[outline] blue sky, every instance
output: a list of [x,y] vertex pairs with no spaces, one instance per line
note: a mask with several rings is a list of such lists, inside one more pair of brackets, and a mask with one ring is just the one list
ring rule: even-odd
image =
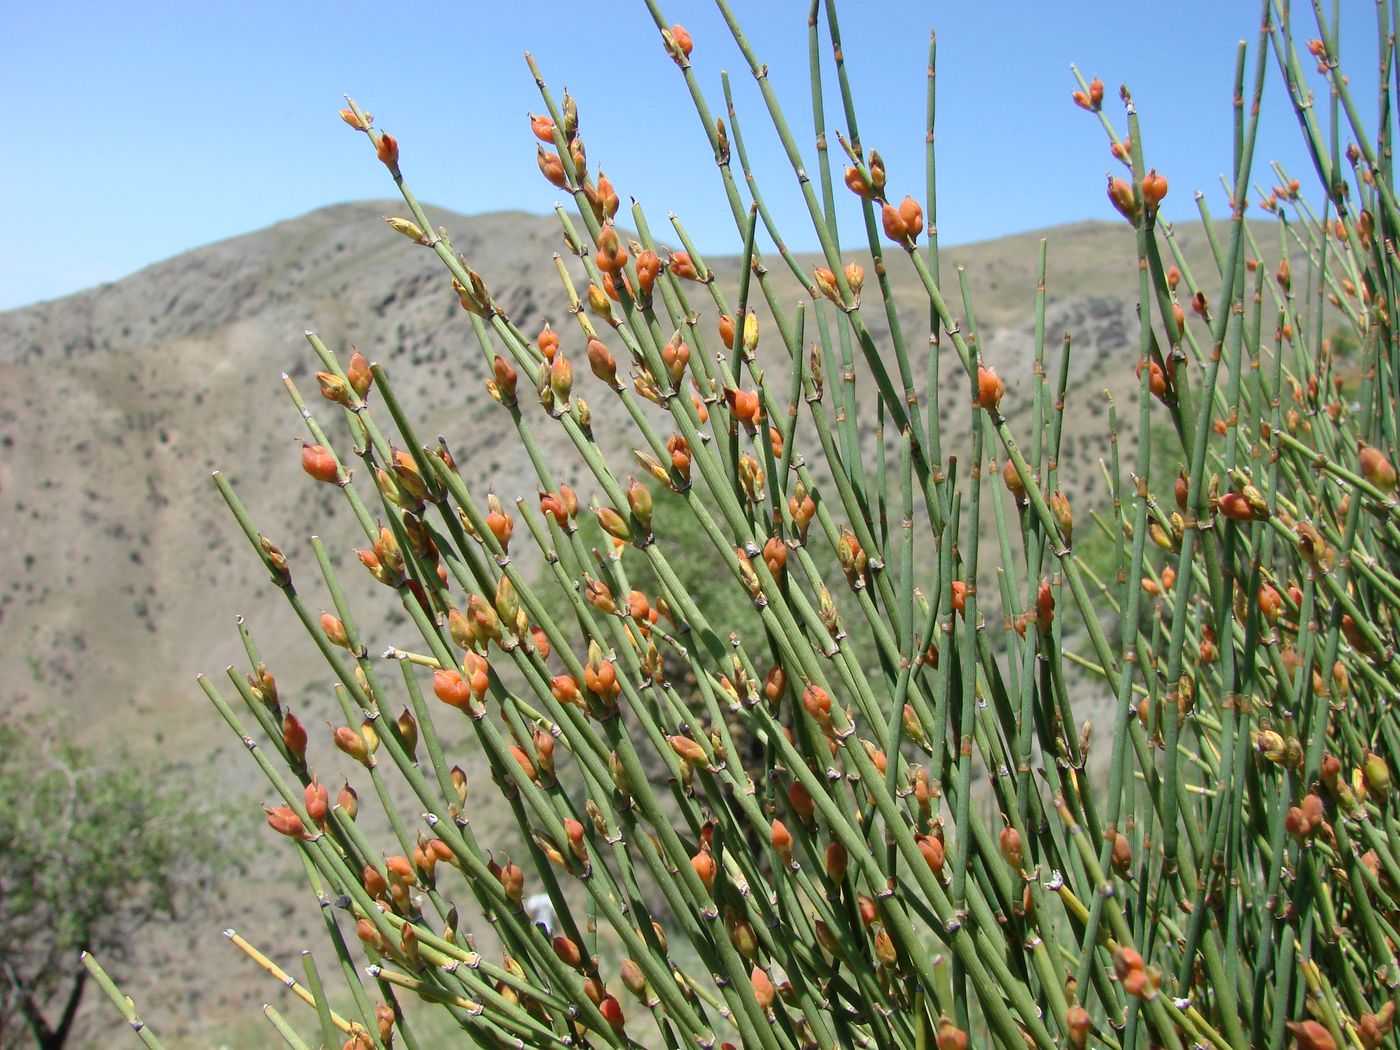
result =
[[[0,23],[0,96],[8,100],[0,184],[5,233],[0,254],[0,309],[57,296],[126,275],[154,261],[335,202],[392,195],[395,189],[362,140],[336,118],[342,91],[352,93],[401,143],[404,172],[422,200],[468,213],[513,208],[546,213],[559,194],[539,176],[525,113],[543,108],[521,54],[531,49],[555,91],[567,85],[579,101],[590,164],[600,163],[624,197],[638,197],[656,226],[674,209],[707,252],[734,251],[737,240],[697,118],[641,0],[402,3],[56,3],[7,5]],[[841,25],[866,143],[881,149],[896,195],[923,186],[923,114],[928,30],[938,29],[940,230],[945,243],[960,243],[1089,218],[1112,218],[1103,183],[1112,163],[1096,120],[1071,104],[1071,60],[1109,85],[1109,112],[1122,122],[1115,87],[1128,83],[1142,113],[1148,161],[1169,176],[1168,218],[1195,216],[1191,190],[1201,188],[1223,215],[1218,175],[1229,164],[1232,79],[1237,41],[1257,38],[1258,6],[1246,0],[1173,4],[845,2]],[[804,249],[815,244],[754,84],[712,3],[673,0],[662,8],[695,36],[694,64],[716,112],[721,110],[720,71],[731,71],[740,118],[768,198],[790,245]],[[798,0],[732,0],[806,150],[813,140],[807,81],[806,3]],[[1309,182],[1295,124],[1272,69],[1258,160],[1281,160]],[[1364,78],[1373,61],[1374,3],[1344,0],[1356,42],[1352,75]],[[825,124],[845,128],[834,97]]]

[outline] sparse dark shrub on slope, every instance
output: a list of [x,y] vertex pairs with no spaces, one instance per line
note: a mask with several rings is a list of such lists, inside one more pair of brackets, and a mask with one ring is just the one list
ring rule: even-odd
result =
[[[1389,5],[1378,5],[1382,127],[1367,124],[1335,59],[1337,27],[1320,8],[1314,40],[1268,3],[1237,67],[1229,223],[1218,231],[1200,198],[1214,266],[1192,269],[1158,211],[1171,175],[1129,97],[1081,79],[1073,100],[1104,127],[1111,203],[1137,234],[1139,395],[1107,416],[1113,433],[1161,436],[1109,446],[1110,510],[1095,522],[1064,493],[1060,445],[1070,346],[1043,324],[1053,265],[1026,298],[1035,319],[1034,374],[1007,386],[980,350],[973,287],[938,266],[932,133],[925,171],[889,170],[859,133],[833,3],[812,5],[812,123],[783,117],[761,63],[731,18],[734,42],[758,80],[825,257],[813,271],[785,252],[748,167],[741,124],[764,116],[710,108],[692,65],[692,40],[649,3],[665,55],[688,85],[733,210],[741,266],[736,284],[718,281],[677,220],[664,232],[608,182],[582,144],[590,105],[540,86],[544,114],[532,120],[542,174],[570,200],[559,212],[563,254],[538,280],[561,280],[578,306],[552,330],[522,332],[409,190],[396,141],[353,102],[342,115],[394,177],[408,207],[392,228],[441,258],[481,354],[460,368],[484,379],[537,478],[538,493],[495,495],[469,455],[414,429],[385,371],[309,337],[321,365],[319,395],[286,386],[307,427],[306,484],[337,487],[363,530],[361,562],[408,618],[387,637],[366,637],[320,542],[282,554],[221,476],[219,491],[337,678],[334,744],[358,763],[352,796],[315,779],[336,757],[321,721],[279,703],[249,639],[254,675],[203,687],[270,780],[269,824],[293,841],[331,937],[298,987],[318,1017],[268,1013],[289,1045],[442,1046],[430,1013],[445,1016],[466,1045],[808,1048],[1393,1046],[1400,842],[1390,771],[1395,764],[1400,515],[1396,494],[1395,202],[1390,153],[1395,64]],[[1266,77],[1284,79],[1315,170],[1267,174],[1253,153]],[[738,596],[754,615],[719,630],[672,565],[698,543],[716,566],[708,587]],[[911,272],[927,295],[928,325],[901,323],[886,282]],[[480,838],[471,820],[489,795],[518,828],[510,843]],[[601,405],[628,430],[629,457],[594,439]],[[787,267],[808,293],[796,307],[775,292],[773,271]],[[333,1014],[325,963],[349,986]],[[1104,534],[1087,568],[1074,552],[1096,528]],[[966,440],[953,444],[938,411],[949,404]],[[1247,203],[1280,221],[1246,226]],[[1346,332],[1344,360],[1323,333]],[[473,751],[443,745],[469,730]]]

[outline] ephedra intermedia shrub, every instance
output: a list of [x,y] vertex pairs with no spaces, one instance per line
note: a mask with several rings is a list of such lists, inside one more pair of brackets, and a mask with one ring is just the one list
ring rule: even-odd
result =
[[[331,938],[319,951],[349,990],[328,994],[313,963],[297,987],[317,1018],[270,1016],[289,1045],[440,1046],[428,1013],[446,1014],[466,1046],[826,1047],[1391,1047],[1400,905],[1400,835],[1389,772],[1395,762],[1400,523],[1396,494],[1395,200],[1390,157],[1395,53],[1387,5],[1378,5],[1382,127],[1369,124],[1335,60],[1337,27],[1319,7],[1314,40],[1266,2],[1257,39],[1239,49],[1229,223],[1218,228],[1199,197],[1211,265],[1192,267],[1158,211],[1172,176],[1129,96],[1080,79],[1073,100],[1104,128],[1111,204],[1134,231],[1140,324],[1137,400],[1120,408],[1138,438],[1109,446],[1110,509],[1092,517],[1066,494],[1059,462],[1070,344],[1044,332],[1054,250],[1042,248],[1033,308],[1035,374],[1012,388],[979,350],[972,288],[939,272],[931,133],[925,171],[890,170],[860,136],[843,64],[834,4],[813,5],[811,85],[842,127],[819,152],[758,81],[822,247],[816,268],[756,243],[782,244],[748,164],[738,115],[715,116],[693,68],[710,50],[649,3],[665,55],[688,85],[735,217],[738,285],[717,279],[677,219],[664,235],[603,176],[582,145],[590,101],[556,96],[536,68],[544,112],[531,121],[542,175],[563,193],[561,258],[538,279],[561,282],[575,308],[550,330],[522,332],[408,189],[409,153],[353,102],[342,114],[402,189],[407,212],[389,225],[440,258],[482,355],[460,367],[483,377],[537,477],[537,492],[499,498],[459,453],[415,430],[383,369],[308,337],[321,365],[319,399],[285,384],[307,427],[305,484],[337,486],[364,532],[359,559],[406,617],[389,637],[365,637],[322,543],[283,555],[219,475],[218,489],[338,680],[334,739],[281,703],[248,635],[253,675],[202,686],[270,780],[269,824],[298,850]],[[1264,81],[1277,74],[1285,82],[1314,170],[1265,172],[1253,154]],[[478,839],[470,816],[493,795],[519,825],[516,849]],[[595,440],[590,406],[616,399],[635,455],[618,457]],[[729,635],[706,616],[712,594],[728,588],[754,610],[751,629]],[[926,296],[928,330],[894,309],[888,274],[911,273]],[[336,747],[364,767],[337,799],[316,775]],[[674,566],[701,547],[715,560],[709,595],[684,586]],[[797,306],[776,292],[773,269],[788,268],[807,292]],[[443,742],[467,727],[479,747],[469,763]],[[359,809],[387,804],[385,832],[371,837]],[[763,67],[721,0],[735,42],[755,74]],[[940,423],[949,404],[969,434],[956,448]],[[541,451],[548,430],[567,438],[569,461]],[[874,420],[893,439],[874,451],[860,434]],[[1246,225],[1249,203],[1279,221]]]

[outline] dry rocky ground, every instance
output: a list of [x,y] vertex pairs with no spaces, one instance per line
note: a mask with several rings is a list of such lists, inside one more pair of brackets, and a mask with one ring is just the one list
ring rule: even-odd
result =
[[[299,467],[300,424],[278,381],[285,370],[312,396],[315,359],[300,334],[312,328],[337,350],[352,344],[385,366],[423,436],[445,435],[476,489],[534,501],[534,478],[484,387],[481,354],[436,257],[391,232],[379,218],[403,209],[386,201],[339,205],[168,260],[116,283],[0,315],[0,383],[10,393],[0,412],[0,672],[6,717],[94,746],[115,740],[153,769],[172,765],[211,806],[234,805],[240,833],[229,847],[249,857],[249,874],[222,886],[183,922],[138,932],[124,983],[154,1028],[177,1045],[262,1045],[256,1006],[286,996],[224,941],[219,931],[234,926],[293,969],[298,948],[322,944],[319,915],[284,849],[272,850],[254,803],[267,795],[255,769],[195,686],[195,676],[243,662],[233,617],[245,613],[286,699],[319,736],[335,709],[326,671],[235,527],[208,478],[216,467],[231,477],[262,530],[286,549],[312,603],[321,602],[306,537],[318,532],[345,570],[374,650],[403,637],[406,624],[352,565],[353,524],[333,489],[308,482]],[[1126,226],[1086,223],[1050,231],[1049,329],[1052,352],[1067,331],[1075,344],[1062,463],[1079,514],[1107,503],[1099,462],[1109,449],[1104,388],[1131,407],[1137,356],[1132,236]],[[554,219],[509,212],[470,218],[437,213],[518,327],[532,335],[549,318],[572,350],[578,342],[550,257],[563,246]],[[1008,382],[1007,406],[1024,405],[1032,357],[1031,327],[1038,233],[944,251],[943,274],[964,265],[975,296],[984,356]],[[578,388],[590,399],[602,443],[627,456],[616,408],[581,368]],[[960,450],[967,436],[967,386],[945,363],[947,451]],[[928,313],[913,272],[896,257],[891,273],[906,331],[916,332]],[[106,1045],[114,1016],[93,995],[86,1007],[85,1045]],[[1178,233],[1191,260],[1204,267],[1205,239],[1198,226]],[[548,455],[573,463],[556,428],[538,426]],[[768,262],[788,301],[796,302],[798,287],[775,256]],[[737,264],[712,260],[732,296]],[[476,822],[490,830],[501,817],[483,800]],[[863,437],[873,464],[874,414],[869,411]],[[884,313],[876,306],[865,313],[881,338]]]

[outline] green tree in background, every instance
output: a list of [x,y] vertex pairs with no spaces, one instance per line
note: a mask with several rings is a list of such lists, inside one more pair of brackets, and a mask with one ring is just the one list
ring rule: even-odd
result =
[[0,1043],[14,1046],[25,1032],[44,1050],[62,1047],[70,1038],[89,975],[78,959],[81,951],[92,951],[119,963],[126,955],[133,932],[149,922],[176,918],[176,906],[207,888],[222,859],[208,818],[194,813],[189,799],[142,763],[122,761],[67,744],[42,745],[11,727],[0,727],[0,906]]

